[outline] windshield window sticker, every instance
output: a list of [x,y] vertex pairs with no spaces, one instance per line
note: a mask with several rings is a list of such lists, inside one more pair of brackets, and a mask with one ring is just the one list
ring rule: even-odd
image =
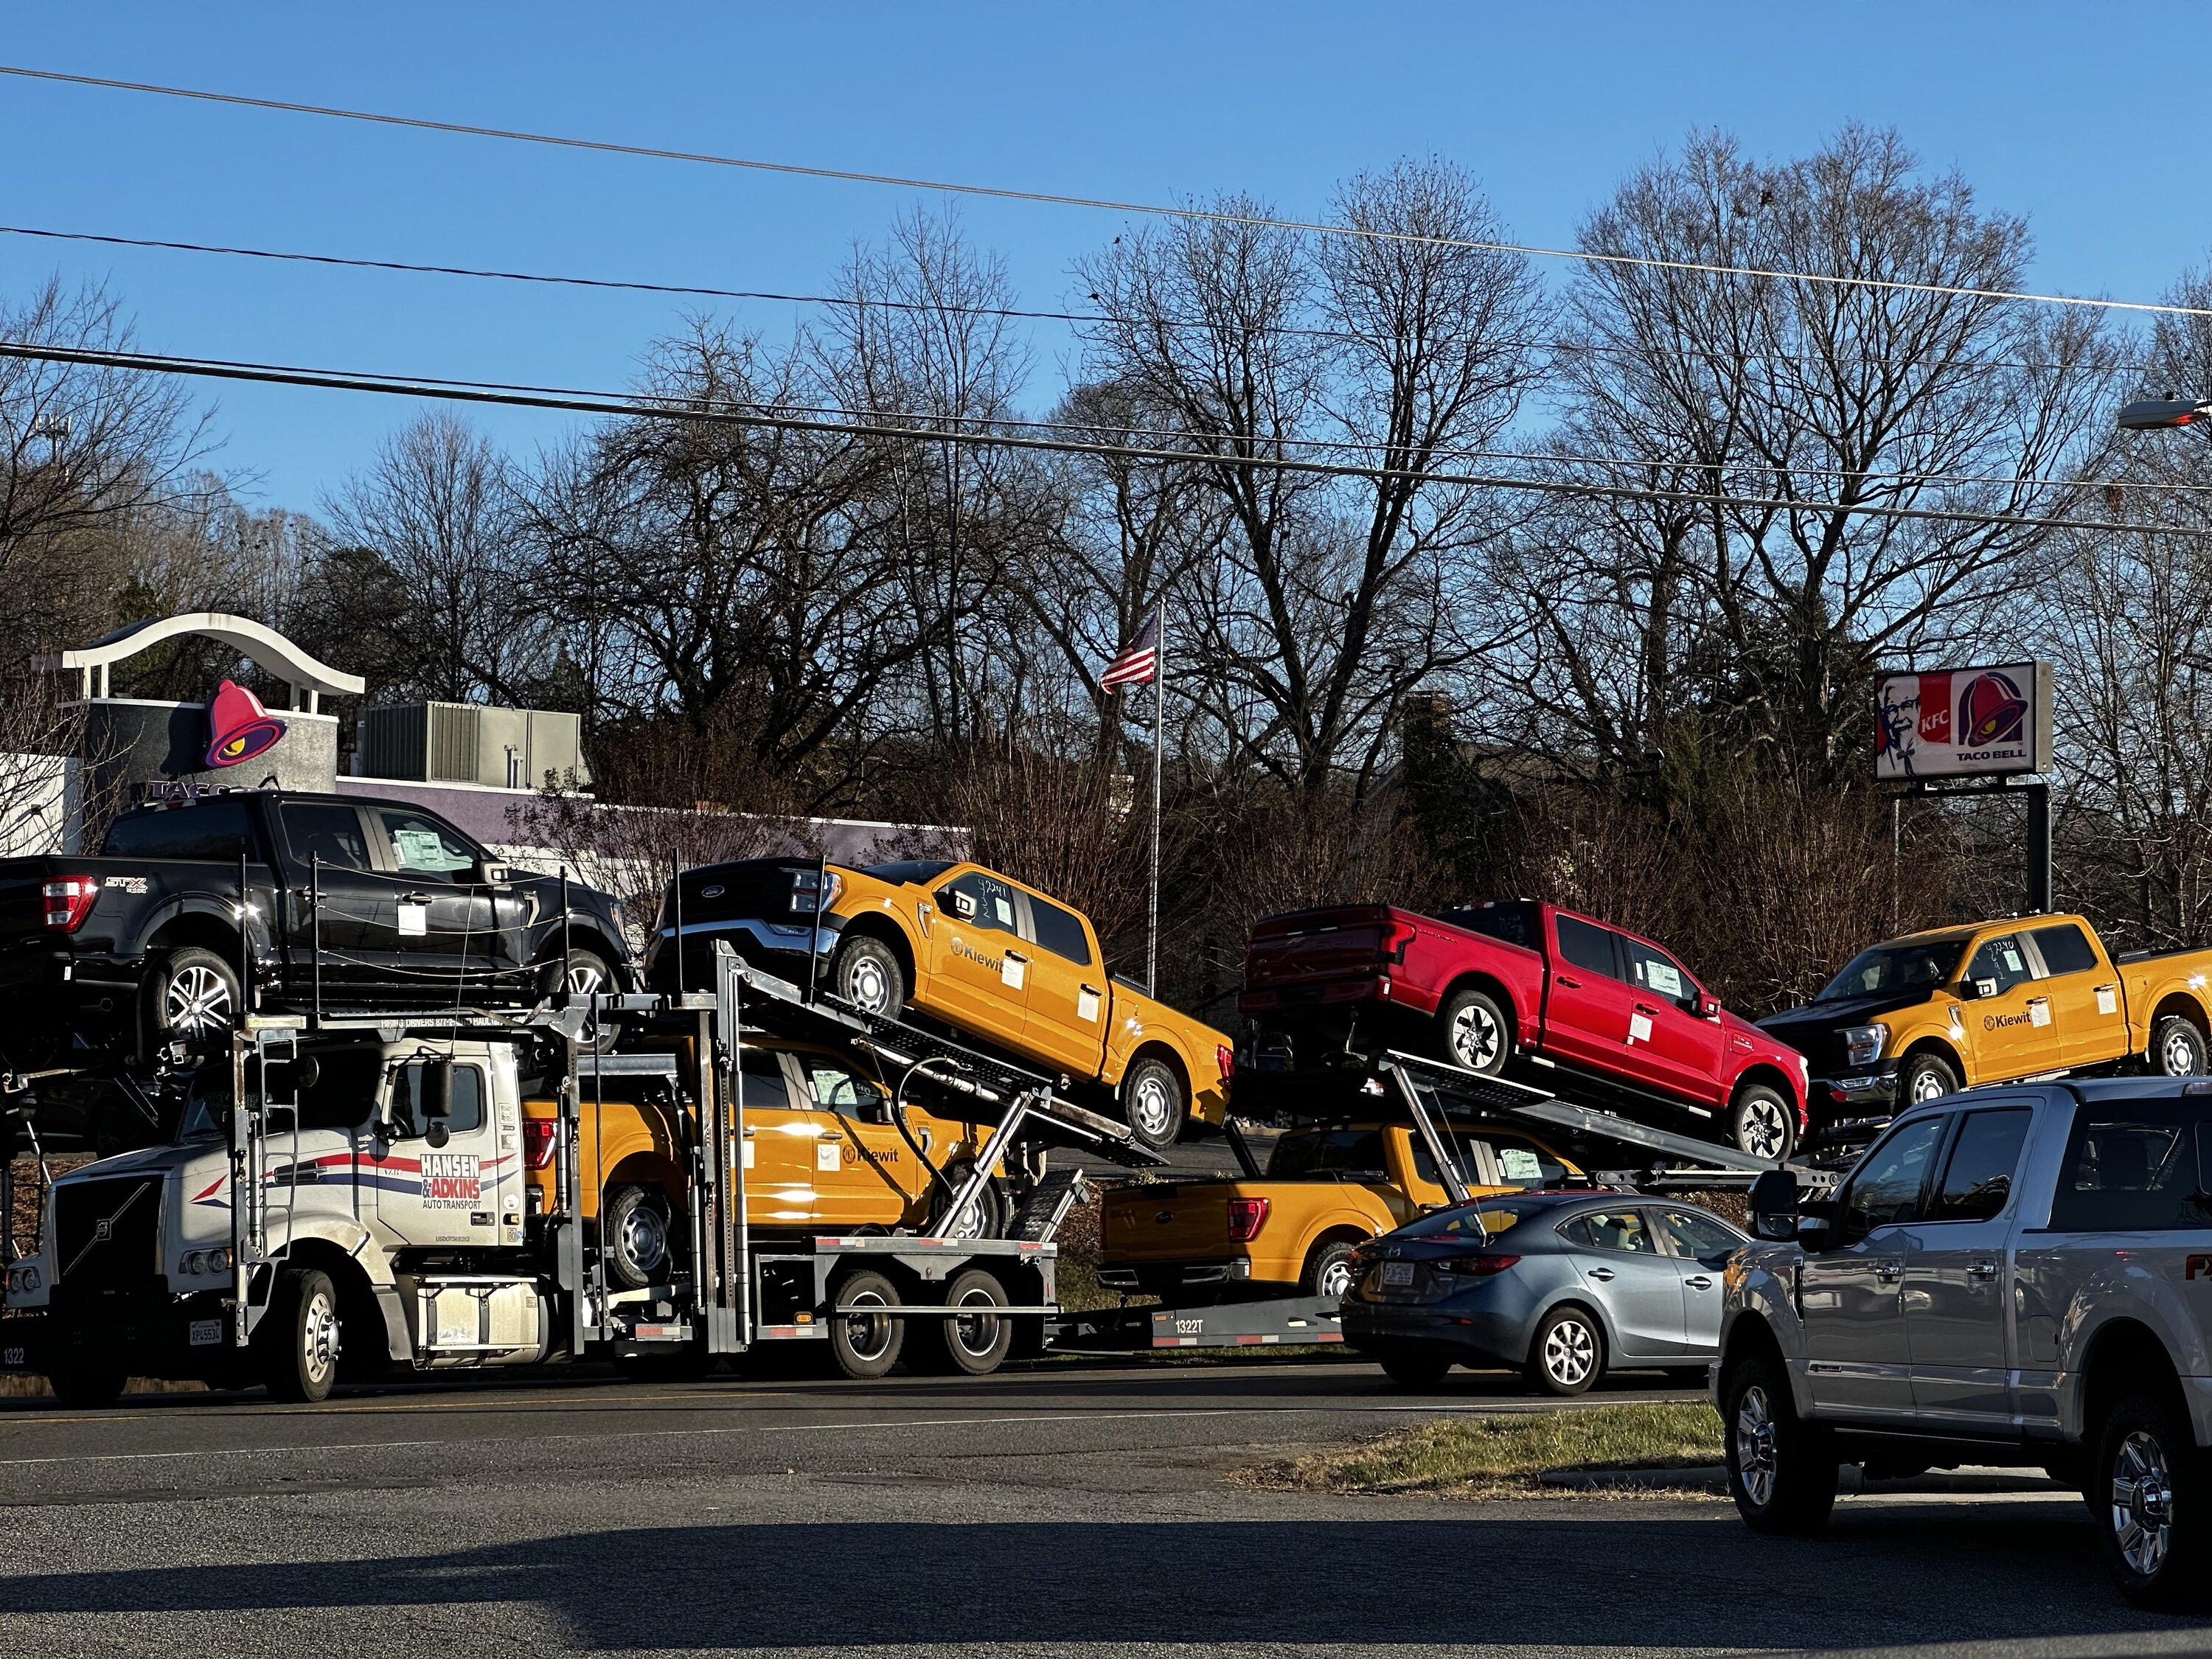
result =
[[1677,969],[1670,963],[1651,961],[1647,963],[1647,976],[1650,988],[1659,994],[1670,998],[1678,999],[1684,995],[1682,980]]
[[1627,1041],[1632,1043],[1639,1041],[1649,1042],[1653,1030],[1651,1020],[1645,1015],[1639,1013],[1632,1013],[1629,1024]]
[[1534,1152],[1525,1148],[1499,1147],[1498,1157],[1502,1173],[1506,1180],[1514,1182],[1540,1182],[1542,1176],[1540,1162]]
[[2021,973],[2025,971],[2021,957],[2016,947],[2007,945],[2002,952],[2006,968],[2011,972]]
[[436,1209],[471,1209],[481,1203],[482,1188],[478,1154],[424,1152],[421,1158],[423,1202],[426,1207]]
[[443,872],[465,867],[447,854],[441,836],[434,830],[403,828],[392,830],[392,837],[402,866],[408,869]]

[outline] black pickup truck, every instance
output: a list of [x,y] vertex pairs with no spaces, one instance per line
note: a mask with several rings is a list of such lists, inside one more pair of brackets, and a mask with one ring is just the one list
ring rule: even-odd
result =
[[465,991],[472,1003],[532,1001],[553,989],[625,991],[635,985],[618,902],[574,881],[564,885],[557,878],[514,872],[437,814],[401,801],[266,790],[222,793],[138,809],[115,819],[97,855],[0,860],[0,1072],[52,1065],[71,1046],[150,1060],[169,1043],[209,1036],[234,1022],[242,1002],[242,968],[262,1006],[418,1009],[450,1005]]

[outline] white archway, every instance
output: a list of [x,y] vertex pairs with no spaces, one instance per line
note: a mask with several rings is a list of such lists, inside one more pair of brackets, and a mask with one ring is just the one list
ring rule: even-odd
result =
[[38,666],[49,671],[76,670],[82,673],[84,697],[108,696],[111,665],[179,635],[198,635],[222,643],[288,684],[293,708],[317,712],[321,694],[362,695],[366,680],[329,667],[274,630],[249,618],[206,611],[126,625],[90,646],[40,659]]

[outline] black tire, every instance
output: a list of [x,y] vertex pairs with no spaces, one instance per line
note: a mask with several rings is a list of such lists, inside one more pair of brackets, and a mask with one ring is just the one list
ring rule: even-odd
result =
[[2202,1605],[2209,1595],[2203,1571],[2212,1558],[2212,1518],[2203,1509],[2212,1495],[2204,1458],[2197,1449],[2187,1417],[2161,1396],[2144,1395],[2124,1399],[2106,1420],[2098,1438],[2091,1496],[2100,1541],[2107,1565],[2123,1594],[2136,1607],[2160,1609]]
[[184,946],[159,954],[151,961],[143,989],[147,1028],[154,1048],[177,1042],[204,1042],[227,1034],[237,1025],[243,1002],[237,961],[201,946]]
[[1432,1390],[1439,1386],[1455,1363],[1448,1358],[1420,1350],[1395,1348],[1380,1351],[1375,1358],[1389,1381],[1401,1388],[1420,1391]]
[[1187,1121],[1188,1103],[1182,1083],[1172,1067],[1158,1058],[1147,1056],[1136,1061],[1124,1076],[1121,1089],[1122,1113],[1139,1141],[1158,1151],[1170,1148],[1180,1139]]
[[682,1252],[667,1195],[656,1185],[623,1184],[613,1189],[601,1214],[601,1235],[605,1245],[605,1261],[610,1279],[629,1290],[667,1284]]
[[2154,1074],[2168,1077],[2203,1075],[2208,1068],[2206,1037],[2191,1021],[2179,1015],[2166,1015],[2154,1021],[2147,1054],[2149,1068]]
[[[1004,1238],[1009,1222],[1009,1202],[999,1180],[994,1179],[987,1182],[975,1204],[981,1211],[981,1231],[960,1236],[983,1238]],[[944,1172],[944,1178],[952,1191],[938,1190],[940,1201],[946,1202],[970,1179],[975,1168],[971,1161],[963,1160],[951,1164]]]
[[[539,970],[538,994],[543,998],[562,993],[575,994],[620,994],[625,988],[623,977],[601,952],[585,946],[572,945],[564,959],[557,958],[544,963]],[[620,1024],[611,1022],[587,1024],[583,1035],[585,1044],[597,1053],[611,1052],[620,1034]]]
[[1732,1364],[1723,1378],[1722,1422],[1728,1488],[1744,1521],[1755,1531],[1773,1535],[1808,1535],[1825,1528],[1832,1509],[1840,1468],[1829,1432],[1798,1418],[1785,1371],[1778,1358],[1755,1353]]
[[1300,1289],[1308,1297],[1341,1297],[1350,1292],[1353,1284],[1349,1262],[1356,1245],[1351,1241],[1338,1239],[1319,1243],[1308,1255],[1301,1273]]
[[128,1379],[123,1370],[106,1366],[87,1365],[64,1368],[50,1375],[47,1381],[56,1400],[62,1407],[75,1410],[100,1409],[113,1405],[124,1393]]
[[1011,1299],[996,1275],[984,1268],[970,1267],[955,1275],[945,1287],[945,1304],[979,1310],[968,1316],[931,1319],[929,1330],[917,1333],[918,1358],[926,1358],[925,1369],[939,1373],[981,1376],[998,1370],[1008,1357],[1015,1335],[1013,1317],[985,1310],[1008,1306]]
[[1737,1149],[1755,1157],[1779,1162],[1788,1159],[1796,1145],[1797,1121],[1795,1108],[1786,1097],[1771,1086],[1753,1084],[1740,1089],[1732,1102],[1729,1118],[1729,1139]]
[[[898,1360],[906,1333],[902,1315],[831,1313],[829,1317],[830,1350],[838,1370],[847,1377],[860,1380],[876,1379],[888,1373]],[[881,1273],[870,1270],[852,1273],[836,1286],[835,1301],[838,1307],[899,1304],[903,1299],[892,1282]]]
[[838,998],[866,1012],[897,1018],[906,1007],[909,989],[897,957],[887,944],[869,935],[848,935],[839,943],[830,963],[826,988]]
[[287,1267],[279,1271],[271,1301],[257,1334],[263,1379],[272,1398],[298,1403],[317,1403],[327,1399],[337,1380],[342,1345],[337,1294],[329,1275],[314,1267]]
[[1436,1041],[1439,1057],[1454,1065],[1486,1075],[1501,1073],[1513,1050],[1513,1030],[1510,1022],[1496,1000],[1484,991],[1470,988],[1455,993],[1439,1007],[1436,1018]]
[[1597,1316],[1579,1305],[1567,1304],[1554,1309],[1540,1322],[1534,1333],[1524,1369],[1530,1383],[1542,1391],[1564,1397],[1583,1394],[1599,1378],[1605,1367],[1605,1338]]
[[1898,1109],[1957,1091],[1960,1085],[1959,1076],[1950,1063],[1939,1054],[1924,1051],[1908,1055],[1899,1069],[1895,1103]]

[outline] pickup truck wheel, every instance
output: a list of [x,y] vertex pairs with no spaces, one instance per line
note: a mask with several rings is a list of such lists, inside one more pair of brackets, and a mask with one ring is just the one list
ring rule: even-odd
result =
[[156,957],[145,982],[149,1023],[156,1046],[173,1042],[204,1040],[231,1030],[238,1023],[242,1000],[237,964],[209,949],[185,945]]
[[1799,1419],[1786,1376],[1778,1359],[1756,1355],[1738,1362],[1723,1377],[1722,1394],[1724,1462],[1729,1492],[1743,1519],[1754,1531],[1778,1535],[1808,1535],[1824,1528],[1832,1510],[1840,1466],[1827,1431]]
[[1321,1244],[1309,1255],[1301,1275],[1301,1288],[1305,1296],[1340,1298],[1350,1292],[1353,1281],[1350,1261],[1355,1246],[1348,1241],[1339,1239]]
[[1186,1121],[1187,1107],[1182,1084],[1172,1069],[1160,1060],[1146,1057],[1132,1066],[1123,1080],[1122,1098],[1126,1119],[1139,1139],[1156,1150],[1171,1148],[1179,1138]]
[[601,1216],[609,1276],[627,1289],[639,1289],[668,1282],[676,1251],[671,1208],[666,1196],[658,1186],[623,1185],[613,1190]]
[[2201,1075],[2207,1071],[2207,1047],[2204,1036],[2189,1019],[2178,1015],[2166,1015],[2154,1022],[2148,1047],[2152,1071],[2157,1075],[2172,1077]]
[[1604,1369],[1604,1336],[1594,1316],[1580,1307],[1570,1305],[1555,1309],[1540,1322],[1533,1336],[1526,1366],[1528,1378],[1540,1390],[1566,1397],[1586,1392]]
[[1501,1073],[1511,1051],[1510,1027],[1497,1001],[1480,989],[1466,988],[1450,996],[1438,1011],[1437,1020],[1442,1057],[1453,1064],[1488,1076]]
[[[582,995],[610,995],[622,993],[622,981],[605,957],[594,951],[580,946],[570,948],[564,962],[557,958],[544,963],[540,969],[539,994],[542,998],[559,994]],[[584,1046],[596,1053],[610,1053],[620,1034],[619,1024],[611,1022],[603,1025],[595,1022],[586,1025],[581,1036]]]
[[327,1399],[337,1379],[341,1344],[337,1291],[328,1275],[318,1268],[287,1267],[281,1271],[258,1335],[262,1344],[263,1379],[272,1398],[296,1403],[317,1403]]
[[[972,1225],[955,1225],[959,1237],[981,1239],[1003,1237],[1006,1234],[1007,1211],[1006,1199],[997,1180],[988,1181],[967,1212],[957,1220]],[[945,1170],[944,1178],[951,1189],[947,1200],[966,1184],[975,1170],[973,1162],[963,1160]]]
[[833,994],[865,1012],[895,1018],[905,1009],[908,994],[902,970],[894,952],[881,940],[865,935],[848,937],[841,942],[830,964],[829,988]]
[[1740,1090],[1732,1104],[1729,1115],[1730,1139],[1738,1149],[1752,1156],[1779,1162],[1787,1158],[1795,1147],[1796,1126],[1791,1104],[1776,1090],[1759,1084]]
[[1926,1052],[1909,1055],[1900,1067],[1897,1088],[1898,1103],[1901,1106],[1917,1104],[1958,1091],[1960,1081],[1951,1066],[1939,1055]]
[[1453,1361],[1444,1357],[1419,1349],[1383,1349],[1376,1357],[1385,1375],[1401,1388],[1424,1391],[1436,1389],[1452,1368]]
[[905,1334],[902,1316],[870,1310],[897,1305],[902,1299],[890,1279],[872,1270],[850,1274],[836,1286],[834,1297],[836,1307],[850,1310],[830,1315],[830,1346],[837,1367],[845,1376],[860,1381],[878,1378],[888,1373],[898,1359]]
[[2212,1540],[2212,1519],[2201,1512],[2207,1499],[2207,1471],[2185,1418],[2159,1397],[2141,1395],[2124,1400],[2107,1419],[2099,1439],[2092,1503],[2106,1562],[2126,1598],[2139,1607],[2160,1608],[2201,1601],[2204,1598],[2203,1570]]

